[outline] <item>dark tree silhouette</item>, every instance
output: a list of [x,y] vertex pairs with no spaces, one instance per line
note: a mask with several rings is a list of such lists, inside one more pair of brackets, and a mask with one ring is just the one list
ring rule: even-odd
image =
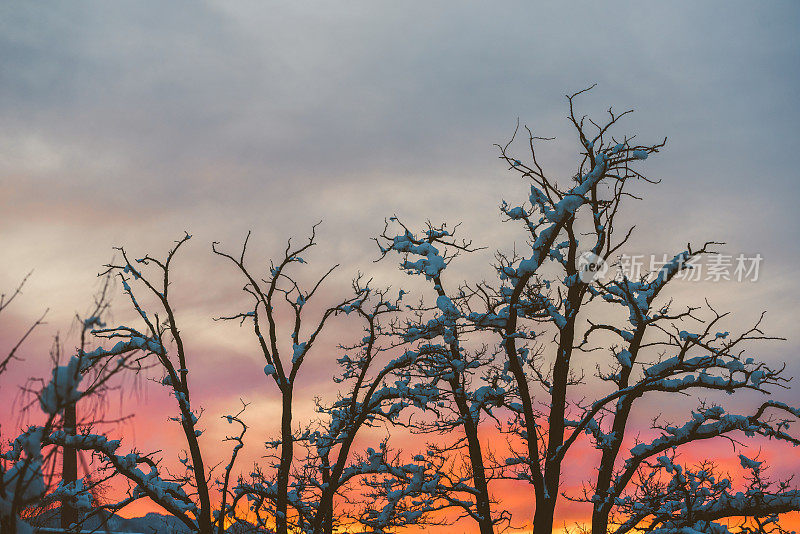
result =
[[[57,365],[37,395],[47,422],[29,428],[4,450],[0,492],[3,532],[15,532],[21,510],[47,493],[41,471],[43,446],[91,451],[109,477],[124,477],[131,487],[124,499],[95,509],[114,512],[142,497],[151,499],[193,532],[223,534],[229,525],[237,531],[328,534],[338,531],[387,532],[469,519],[484,534],[516,526],[496,489],[499,481],[514,480],[533,508],[533,534],[551,534],[558,504],[566,499],[586,502],[592,507],[591,533],[781,532],[780,514],[800,510],[800,497],[791,480],[770,480],[765,463],[738,450],[752,436],[800,445],[789,425],[800,417],[798,408],[766,398],[744,413],[729,413],[714,394],[747,392],[766,395],[789,384],[784,368],[767,365],[751,354],[761,343],[780,339],[763,333],[763,315],[740,333],[725,330],[730,318],[706,301],[678,304],[672,291],[700,257],[714,257],[721,243],[688,246],[641,275],[604,276],[603,266],[617,266],[635,228],[621,225],[623,205],[636,199],[635,184],[655,184],[642,173],[646,159],[660,152],[667,141],[645,144],[615,130],[630,111],[613,111],[600,123],[579,115],[574,104],[588,89],[567,96],[568,118],[579,144],[575,172],[559,181],[543,169],[538,148],[546,139],[526,128],[525,157],[515,155],[520,129],[499,150],[501,161],[531,189],[524,202],[499,206],[504,220],[521,225],[528,247],[494,253],[495,280],[454,281],[450,269],[459,255],[479,253],[480,248],[456,235],[457,226],[427,224],[419,233],[393,216],[377,239],[381,259],[401,254],[401,270],[424,279],[422,292],[370,287],[371,280],[358,274],[343,299],[318,307],[315,302],[336,265],[306,287],[294,271],[316,243],[316,225],[306,243],[288,246],[265,274],[255,272],[246,260],[249,234],[238,254],[227,253],[215,242],[211,248],[241,275],[249,304],[245,310],[220,318],[245,324],[264,360],[265,383],[280,401],[278,436],[265,438],[266,459],[244,474],[235,469],[248,427],[241,410],[225,417],[236,431],[225,439],[233,448],[217,480],[198,426],[203,410],[192,404],[189,354],[170,295],[172,262],[190,237],[187,233],[162,260],[148,255],[132,261],[121,247],[121,262],[107,266],[106,274],[117,276],[141,324],[107,327],[93,317],[84,320],[80,347],[66,365]],[[188,455],[180,458],[184,473],[172,474],[155,454],[119,453],[121,443],[103,434],[76,431],[68,415],[63,430],[56,426],[57,415],[122,371],[136,372],[151,365],[162,371],[161,384],[173,395]],[[311,354],[338,363],[336,399],[317,398],[317,418],[298,421],[295,388]],[[745,479],[741,489],[709,459],[687,466],[679,461],[688,444],[723,439],[737,447]],[[578,494],[565,493],[562,475],[581,442],[597,449],[598,465]],[[667,402],[679,395],[697,400],[694,411],[670,410],[672,421],[654,413],[649,430],[633,424],[631,414],[648,406],[642,400]],[[321,338],[336,320],[359,324],[361,339],[328,347]],[[51,493],[69,503],[86,504],[85,480],[79,479]],[[416,450],[400,451],[392,443],[393,429],[424,437]],[[365,428],[384,427],[388,436],[371,447],[360,445]],[[0,363],[0,373],[16,358],[17,345]],[[88,333],[101,347],[87,352]],[[20,291],[0,300],[1,312]],[[139,293],[155,304],[147,310]]]

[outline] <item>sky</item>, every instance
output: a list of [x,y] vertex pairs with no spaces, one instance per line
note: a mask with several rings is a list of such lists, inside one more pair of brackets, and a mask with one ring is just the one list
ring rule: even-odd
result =
[[[0,5],[0,288],[6,292],[33,270],[24,293],[0,320],[0,349],[5,347],[46,308],[49,321],[25,347],[25,362],[13,370],[13,378],[46,374],[47,350],[55,331],[69,336],[73,314],[87,310],[99,273],[120,245],[136,254],[163,254],[186,230],[195,237],[175,268],[175,294],[199,369],[195,383],[209,412],[231,410],[242,396],[253,402],[257,429],[269,432],[268,416],[277,400],[264,386],[252,340],[234,327],[210,319],[238,310],[245,303],[235,271],[209,252],[212,240],[235,251],[250,229],[252,264],[261,266],[280,253],[288,236],[305,237],[313,223],[323,220],[308,275],[333,263],[342,264],[325,296],[334,300],[357,270],[390,280],[395,265],[372,263],[378,253],[370,238],[382,231],[384,218],[396,214],[417,227],[426,220],[461,222],[464,233],[489,249],[524,242],[522,231],[502,224],[497,208],[502,199],[524,200],[527,188],[498,161],[495,144],[508,141],[518,119],[540,135],[558,137],[546,150],[546,168],[567,178],[574,172],[577,144],[566,118],[566,94],[597,84],[577,105],[597,118],[609,107],[636,110],[619,128],[654,143],[667,136],[666,149],[647,161],[646,174],[663,182],[636,190],[644,196],[625,215],[638,227],[630,250],[645,254],[672,253],[704,240],[724,241],[727,254],[763,255],[759,281],[747,283],[706,283],[683,288],[684,296],[708,295],[719,308],[734,311],[735,325],[747,325],[768,309],[766,328],[788,340],[765,347],[762,357],[800,376],[795,310],[800,294],[797,141],[800,81],[800,5],[793,2],[546,3],[538,2],[168,2],[6,2]],[[135,445],[145,447],[163,420],[165,399],[154,385],[145,383],[117,409],[137,414],[124,430]],[[329,368],[321,360],[302,384],[303,399],[330,389]],[[486,275],[491,254],[466,259],[456,271],[466,279]],[[124,299],[118,296],[112,311],[118,321],[131,318]],[[16,421],[15,404],[6,401],[0,421]],[[16,389],[3,382],[0,399],[15,398]],[[797,391],[778,393],[780,399],[798,401]],[[787,470],[800,466],[796,451]]]

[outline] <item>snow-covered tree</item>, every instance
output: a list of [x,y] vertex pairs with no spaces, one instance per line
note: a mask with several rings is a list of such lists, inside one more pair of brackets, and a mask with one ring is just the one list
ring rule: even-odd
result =
[[[632,227],[621,232],[614,226],[635,182],[655,183],[639,170],[648,157],[659,152],[666,142],[647,145],[613,131],[628,112],[609,111],[608,120],[599,124],[575,114],[574,101],[584,91],[568,96],[569,116],[580,145],[578,169],[562,186],[548,175],[538,160],[536,146],[545,139],[528,131],[529,162],[512,155],[514,138],[500,149],[500,159],[530,183],[530,196],[520,205],[501,204],[506,220],[522,224],[529,241],[529,252],[496,253],[497,282],[445,284],[442,273],[459,253],[475,251],[470,242],[457,239],[444,223],[416,233],[393,217],[377,240],[382,256],[402,254],[401,269],[429,282],[434,304],[386,305],[386,313],[403,314],[391,329],[407,363],[367,377],[378,330],[367,331],[359,358],[343,358],[342,385],[353,379],[356,389],[345,390],[337,401],[322,408],[329,418],[323,426],[295,435],[289,430],[273,443],[276,448],[298,440],[310,451],[301,462],[286,504],[296,509],[296,527],[311,531],[330,530],[335,521],[332,500],[352,472],[367,487],[371,502],[357,520],[368,529],[383,532],[421,521],[443,521],[434,513],[454,509],[475,520],[482,532],[491,532],[509,518],[489,488],[498,477],[524,481],[531,485],[535,532],[552,532],[556,505],[563,494],[562,472],[576,442],[589,440],[599,452],[599,470],[582,495],[567,498],[589,501],[593,508],[592,531],[599,533],[640,526],[659,512],[638,507],[639,524],[631,514],[630,495],[641,487],[631,480],[666,452],[703,439],[735,439],[753,434],[796,444],[787,429],[789,421],[798,418],[798,409],[768,400],[748,415],[727,414],[721,406],[702,404],[678,423],[655,420],[649,442],[629,422],[636,401],[649,397],[748,391],[766,394],[788,382],[782,369],[774,369],[748,354],[754,343],[774,339],[761,333],[761,322],[737,335],[723,330],[726,317],[709,304],[680,306],[669,297],[671,285],[703,255],[714,255],[717,243],[690,246],[665,260],[660,268],[636,278],[622,275],[611,280],[598,279],[592,269],[598,263],[613,264],[632,234]],[[350,444],[360,426],[374,419],[437,436],[409,462],[392,453],[389,444],[349,457]],[[497,451],[481,443],[489,419],[506,434],[509,446],[505,459],[496,462]],[[793,509],[794,495],[785,483],[776,486],[775,499],[783,511]],[[291,278],[286,300],[290,305],[304,296]],[[737,507],[717,507],[715,519],[737,515]],[[594,377],[586,378],[585,357],[596,358]],[[255,318],[263,291],[256,289],[256,310],[234,318]],[[416,411],[429,416],[402,420],[395,415]],[[348,307],[366,302],[360,288]],[[588,399],[584,387],[591,381],[598,396]],[[472,339],[484,342],[494,336],[494,346],[473,346]],[[394,390],[378,385],[389,378],[395,380]],[[383,401],[393,402],[389,412],[381,412]],[[341,306],[328,309],[333,315],[346,309]],[[372,314],[357,306],[369,323]],[[241,259],[230,257],[246,273]],[[286,262],[295,254],[287,249]]]
[[[69,526],[76,527],[78,510],[100,510],[93,498],[94,489],[105,481],[102,477],[96,480],[89,477],[64,479],[55,486],[46,466],[54,466],[57,450],[82,449],[81,442],[92,441],[112,446],[106,438],[88,433],[92,430],[93,420],[82,420],[79,434],[77,419],[69,417],[70,410],[82,399],[90,399],[103,393],[112,379],[124,372],[140,370],[141,344],[134,340],[120,341],[110,348],[99,346],[90,351],[86,350],[86,332],[102,324],[102,314],[107,308],[106,292],[107,280],[90,316],[80,321],[81,342],[74,354],[63,363],[61,342],[57,337],[51,354],[54,364],[50,378],[46,380],[36,379],[26,388],[36,399],[26,409],[43,412],[41,418],[12,440],[5,442],[0,450],[0,530],[5,533],[32,532],[31,527],[20,517],[29,517],[31,507],[41,509],[57,503],[70,512],[65,517],[72,520]],[[9,363],[20,359],[17,353],[22,343],[42,321],[43,317],[36,321],[13,347],[2,363],[0,376],[5,372]],[[0,297],[0,312],[19,294],[21,286],[8,298]]]
[[[149,255],[132,260],[124,248],[117,249],[122,260],[107,266],[106,275],[117,277],[141,325],[107,326],[95,318],[86,320],[94,340],[102,344],[114,344],[110,349],[100,347],[88,352],[81,347],[67,365],[54,370],[53,379],[39,394],[40,402],[45,413],[52,414],[87,394],[76,389],[82,375],[93,366],[102,370],[101,377],[123,371],[139,372],[146,368],[158,370],[162,376],[160,383],[175,399],[175,415],[169,418],[180,425],[187,453],[179,458],[184,472],[175,474],[153,453],[142,453],[134,449],[124,454],[121,441],[104,434],[92,433],[90,428],[78,433],[61,430],[52,431],[48,425],[44,425],[40,438],[41,444],[90,452],[100,466],[101,471],[108,479],[121,477],[128,482],[128,492],[122,499],[96,507],[92,514],[102,510],[113,513],[142,498],[147,498],[180,521],[189,531],[207,534],[226,531],[218,509],[226,504],[215,502],[215,486],[199,438],[204,431],[198,426],[202,410],[192,405],[189,375],[189,358],[170,296],[170,267],[179,250],[192,237],[186,233],[162,260]],[[226,416],[242,427],[241,433],[230,438],[235,442],[222,484],[228,484],[246,427],[239,414]],[[142,302],[154,302],[152,309],[146,309]]]
[[[395,298],[389,298],[387,290],[374,290],[359,277],[352,282],[354,297],[337,306],[332,313],[360,319],[363,325],[363,337],[353,345],[340,345],[341,356],[336,359],[342,372],[333,378],[342,388],[333,402],[317,399],[318,421],[308,423],[298,432],[292,433],[291,440],[302,447],[302,453],[293,453],[289,465],[292,470],[286,493],[287,506],[293,512],[286,517],[291,528],[315,533],[330,532],[352,516],[352,507],[337,507],[336,499],[358,484],[354,482],[366,476],[386,472],[385,461],[377,461],[373,448],[362,454],[353,449],[356,437],[362,429],[396,422],[407,403],[423,404],[417,400],[428,393],[397,380],[397,373],[414,362],[415,354],[406,351],[391,359],[388,355],[396,346],[383,328],[398,311],[402,294]],[[274,516],[280,498],[277,472],[261,467],[240,481],[234,490],[234,501],[246,499],[258,518],[258,523],[266,528],[270,523],[268,519]],[[267,443],[268,448],[282,449],[287,437],[282,433],[281,438]],[[236,317],[253,317],[244,313]]]
[[637,473],[634,492],[618,502],[613,519],[616,524],[614,532],[654,532],[664,534],[677,534],[687,532],[708,532],[718,534],[739,533],[788,534],[788,530],[781,526],[781,514],[796,510],[800,501],[800,492],[792,486],[791,480],[771,480],[765,472],[764,462],[740,454],[739,459],[744,475],[740,490],[735,489],[736,483],[733,477],[725,473],[710,459],[689,467],[677,463],[673,449],[649,462],[643,463]]
[[[485,534],[515,525],[495,485],[512,480],[530,496],[534,534],[552,533],[557,503],[564,499],[583,501],[592,506],[591,533],[780,532],[780,514],[800,509],[800,499],[790,480],[771,480],[762,461],[739,453],[745,480],[722,473],[710,460],[685,466],[678,461],[689,444],[724,439],[738,447],[752,436],[800,445],[789,424],[800,418],[799,408],[768,399],[739,414],[724,408],[719,393],[765,395],[789,385],[783,369],[764,364],[754,352],[761,342],[777,339],[763,333],[763,317],[739,333],[709,302],[678,304],[673,289],[699,258],[716,254],[718,243],[687,246],[642,275],[598,276],[597,265],[615,265],[634,228],[618,229],[623,205],[634,198],[634,183],[653,183],[641,169],[666,143],[644,144],[615,131],[628,110],[598,122],[577,115],[574,105],[582,91],[566,97],[579,148],[575,173],[557,182],[540,164],[539,144],[548,140],[527,129],[526,158],[515,156],[517,134],[499,148],[501,160],[531,188],[524,202],[501,202],[502,218],[521,227],[529,246],[494,254],[495,281],[454,281],[449,266],[458,255],[480,250],[456,235],[456,227],[428,223],[419,233],[392,217],[377,240],[381,258],[401,256],[401,269],[421,281],[421,295],[412,295],[411,284],[377,290],[360,274],[340,300],[319,304],[323,287],[336,265],[305,286],[297,270],[316,241],[316,225],[306,243],[287,247],[266,273],[255,272],[247,258],[249,236],[235,255],[213,243],[212,252],[227,261],[243,279],[247,308],[219,319],[238,321],[264,360],[265,383],[280,404],[278,435],[266,438],[266,459],[243,474],[236,465],[248,428],[241,410],[225,417],[232,426],[230,458],[215,475],[200,428],[201,409],[192,403],[190,359],[170,294],[172,261],[191,236],[183,236],[162,260],[148,255],[132,260],[124,248],[106,273],[117,277],[137,317],[135,323],[107,327],[95,316],[85,320],[80,348],[38,390],[37,401],[47,421],[31,427],[2,450],[0,512],[4,533],[16,530],[21,509],[48,493],[42,475],[43,450],[52,446],[92,452],[107,477],[124,477],[131,488],[123,499],[100,507],[112,513],[140,498],[149,498],[193,532],[223,534],[231,523],[237,531],[326,534],[336,531],[389,532],[469,518]],[[180,425],[186,449],[181,473],[172,473],[154,453],[121,452],[122,442],[72,425],[58,426],[58,415],[117,373],[155,368],[175,401],[173,420]],[[299,421],[295,389],[312,355],[338,364],[335,397],[317,399],[315,419]],[[595,447],[599,466],[578,494],[565,494],[562,476],[579,443]],[[679,395],[697,398],[694,410],[670,410],[669,420],[654,413],[650,429],[635,425],[630,414]],[[335,320],[360,325],[357,340],[333,346],[322,339]],[[51,494],[76,507],[87,505],[86,479],[58,488]],[[415,450],[400,451],[391,440],[398,428],[424,437]],[[368,445],[361,440],[375,427],[386,429],[386,437]],[[16,357],[17,346],[0,363],[0,374]],[[10,301],[0,297],[0,312]]]
[[[315,297],[320,287],[337,266],[330,267],[310,288],[303,287],[291,270],[294,265],[306,263],[302,255],[315,246],[316,224],[307,242],[295,248],[289,240],[281,260],[272,263],[268,274],[264,277],[253,274],[245,261],[249,233],[238,257],[221,251],[215,242],[213,249],[215,253],[231,261],[244,278],[244,290],[252,299],[252,307],[246,311],[223,318],[250,323],[264,359],[264,372],[281,400],[280,433],[278,439],[266,441],[273,464],[262,465],[234,489],[233,504],[246,497],[251,503],[250,509],[257,514],[259,526],[266,527],[274,524],[278,534],[285,534],[291,528],[315,532],[330,531],[334,523],[333,504],[335,495],[355,473],[348,466],[351,446],[358,430],[377,416],[390,396],[382,387],[384,378],[396,367],[403,365],[403,361],[395,362],[368,379],[374,357],[384,351],[376,343],[381,334],[379,317],[397,311],[396,303],[386,300],[385,292],[375,292],[355,281],[352,295],[335,305],[324,308],[317,318],[309,319],[307,303]],[[345,356],[338,362],[345,368],[341,381],[348,380],[352,385],[337,402],[325,410],[329,417],[323,430],[296,432],[294,388],[304,362],[331,318],[352,313],[366,320],[366,336],[358,346],[360,352],[357,363]],[[302,459],[297,458],[295,445],[299,442],[317,452]],[[292,321],[284,327],[278,319],[279,306],[288,309]]]
[[[44,479],[41,467],[41,448],[37,443],[36,438],[21,437],[14,440],[17,450],[3,448],[0,464],[0,531],[17,532],[18,526],[27,527],[18,518],[25,507],[41,499],[45,491]],[[43,323],[44,313],[20,337],[0,362],[0,379],[12,363],[20,360],[19,349],[36,328]],[[30,272],[10,294],[0,293],[0,314],[4,311],[21,293],[30,275]],[[32,432],[38,437],[38,432]]]
[[[530,184],[529,200],[516,206],[503,202],[500,210],[507,220],[521,224],[529,240],[529,251],[497,254],[497,283],[464,284],[470,313],[466,316],[440,291],[442,318],[450,315],[495,335],[504,356],[491,387],[493,394],[512,414],[504,426],[511,445],[506,476],[530,482],[535,510],[533,530],[536,534],[552,532],[556,505],[562,493],[562,472],[574,444],[587,434],[602,456],[588,499],[593,505],[592,533],[599,534],[612,530],[609,520],[623,496],[626,485],[641,463],[671,448],[736,432],[796,442],[787,432],[787,419],[797,419],[797,409],[769,401],[749,415],[728,415],[717,405],[687,414],[688,423],[657,426],[662,436],[627,450],[624,445],[632,439],[629,419],[634,403],[645,396],[749,390],[765,393],[786,383],[782,369],[774,369],[747,355],[746,345],[768,339],[758,325],[738,335],[717,330],[725,316],[707,305],[705,317],[699,307],[679,306],[666,296],[666,287],[700,255],[713,253],[715,242],[678,252],[654,272],[632,279],[624,275],[607,282],[596,277],[595,265],[613,262],[632,234],[633,227],[621,232],[615,227],[623,202],[636,197],[630,192],[633,182],[653,183],[640,170],[646,158],[659,152],[665,143],[639,144],[631,137],[614,133],[617,123],[630,112],[608,111],[608,119],[600,124],[575,114],[574,101],[583,91],[568,96],[569,119],[576,132],[580,150],[576,173],[560,185],[541,166],[536,147],[545,140],[528,130],[527,159],[513,155],[515,135],[507,145],[499,146],[501,160]],[[434,278],[445,266],[441,258],[429,250],[434,240],[411,240],[409,234],[397,236],[389,247],[423,257],[404,266]],[[575,356],[583,353],[597,357],[595,381],[606,384],[597,398],[586,400],[586,371]],[[449,361],[461,361],[461,356],[453,353]]]
[[393,251],[403,256],[400,268],[409,274],[422,276],[430,285],[436,305],[407,305],[409,313],[397,334],[419,354],[416,364],[408,370],[409,378],[427,384],[436,394],[428,399],[427,408],[437,414],[433,420],[423,419],[414,426],[417,431],[435,436],[422,458],[426,460],[425,470],[432,471],[431,477],[438,481],[430,507],[436,510],[454,508],[477,523],[482,534],[492,533],[496,525],[508,520],[507,513],[501,509],[493,512],[492,505],[496,503],[488,489],[496,471],[492,454],[480,440],[480,427],[483,419],[492,416],[492,408],[503,404],[505,389],[498,385],[497,378],[482,376],[487,370],[492,356],[482,344],[474,348],[468,347],[470,334],[476,331],[469,306],[470,297],[475,296],[463,286],[449,286],[444,283],[446,266],[460,254],[477,251],[470,241],[456,239],[456,229],[428,224],[425,230],[416,235],[396,217],[392,217],[377,240],[383,258]]
[[[355,440],[365,428],[401,424],[401,415],[408,406],[415,406],[424,410],[433,391],[424,384],[414,383],[407,379],[406,370],[416,362],[420,355],[410,350],[395,350],[397,345],[393,335],[385,330],[399,312],[403,295],[400,291],[396,297],[390,297],[388,289],[374,290],[357,278],[352,286],[359,299],[343,308],[344,313],[356,315],[363,324],[363,336],[357,343],[338,347],[344,354],[337,359],[341,372],[333,380],[342,387],[333,402],[317,399],[317,410],[322,418],[304,432],[303,439],[307,445],[305,486],[318,493],[319,498],[309,500],[315,504],[309,530],[315,534],[330,533],[358,508],[336,508],[334,500],[346,496],[353,501],[365,477],[391,475],[397,469],[387,459],[385,442],[379,443],[377,449],[369,448],[363,452],[354,450]],[[390,514],[381,521],[373,521],[373,527],[385,525],[394,514]],[[395,358],[391,357],[393,351],[399,353]]]

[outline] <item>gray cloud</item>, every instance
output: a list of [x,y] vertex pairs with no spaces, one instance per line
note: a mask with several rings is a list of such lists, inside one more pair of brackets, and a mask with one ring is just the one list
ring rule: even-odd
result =
[[720,2],[651,4],[582,2],[559,5],[541,3],[245,2],[97,2],[6,3],[0,6],[0,230],[0,286],[8,287],[31,267],[39,269],[30,289],[30,310],[43,301],[53,302],[56,324],[84,302],[95,273],[116,243],[147,251],[163,250],[186,228],[201,242],[190,255],[195,277],[216,276],[220,269],[207,254],[208,242],[219,238],[234,247],[252,227],[264,258],[290,234],[303,235],[312,223],[324,217],[323,254],[351,269],[369,267],[375,251],[367,240],[393,212],[420,223],[424,218],[460,220],[480,244],[506,243],[495,208],[502,195],[519,198],[526,187],[503,172],[491,143],[506,141],[518,117],[542,134],[560,137],[546,151],[551,172],[568,176],[573,172],[575,148],[562,95],[598,81],[596,90],[580,102],[589,113],[602,114],[609,105],[638,110],[620,129],[648,140],[669,136],[666,151],[646,162],[649,175],[665,179],[661,186],[641,188],[647,199],[630,207],[630,221],[638,223],[637,252],[669,252],[691,240],[726,240],[732,252],[762,252],[766,278],[757,297],[729,303],[741,313],[769,307],[781,318],[798,302],[798,171],[794,160],[797,144],[800,7],[795,3]]

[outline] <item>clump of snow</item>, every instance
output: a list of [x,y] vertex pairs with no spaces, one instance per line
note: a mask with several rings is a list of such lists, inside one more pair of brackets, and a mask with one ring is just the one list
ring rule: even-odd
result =
[[81,358],[77,356],[73,356],[66,365],[55,367],[52,372],[52,379],[42,390],[39,396],[40,406],[45,413],[54,414],[66,405],[76,402],[81,397],[82,393],[78,389],[81,379]]

